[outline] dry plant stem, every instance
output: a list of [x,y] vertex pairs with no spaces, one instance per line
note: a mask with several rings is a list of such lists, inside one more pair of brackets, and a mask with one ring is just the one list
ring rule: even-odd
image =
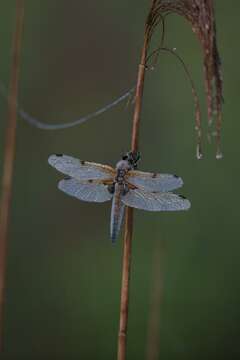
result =
[[[123,266],[122,271],[121,305],[120,306],[120,323],[119,327],[118,348],[118,360],[125,360],[126,358],[127,327],[128,323],[129,290],[130,279],[131,261],[132,236],[133,232],[133,208],[126,208],[126,218],[124,234]],[[136,91],[135,102],[135,107],[133,119],[132,137],[131,148],[132,151],[137,151],[138,147],[139,131],[142,102],[144,83],[146,63],[147,50],[148,42],[146,34],[142,51],[141,61],[139,67]]]
[[6,130],[5,145],[5,149],[3,165],[2,194],[0,206],[0,347],[2,350],[3,324],[3,314],[5,282],[6,262],[6,255],[7,241],[9,217],[12,191],[13,167],[15,155],[16,132],[17,112],[17,106],[18,84],[19,74],[20,54],[23,25],[24,11],[24,0],[16,0],[16,20],[15,31],[13,35],[12,46],[12,59],[11,68],[9,97],[8,110],[8,122]]
[[134,152],[138,150],[139,133],[140,123],[140,117],[142,105],[143,92],[145,75],[146,65],[147,52],[148,42],[147,36],[145,36],[144,43],[142,51],[141,61],[139,67],[135,99],[135,107],[133,119],[132,137],[131,146],[131,150]]
[[131,259],[132,242],[133,220],[133,208],[127,208],[126,213],[126,218],[124,240],[123,260],[122,279],[121,301],[120,312],[120,323],[119,327],[118,350],[118,360],[126,360],[126,343],[128,316],[129,292],[130,273]]

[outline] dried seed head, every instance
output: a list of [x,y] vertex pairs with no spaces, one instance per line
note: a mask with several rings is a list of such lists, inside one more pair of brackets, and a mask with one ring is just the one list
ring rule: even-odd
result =
[[[191,25],[193,31],[197,36],[201,44],[203,51],[203,58],[207,104],[209,125],[211,125],[213,117],[216,117],[216,130],[217,134],[216,138],[218,149],[220,145],[220,136],[222,124],[222,117],[221,117],[223,98],[223,92],[221,68],[221,62],[217,46],[215,17],[214,13],[213,0],[153,0],[151,9],[146,22],[146,29],[148,33],[149,42],[156,26],[161,22],[163,23],[165,15],[172,13],[176,13],[179,15],[184,17]],[[199,118],[195,120],[201,125],[201,121]]]

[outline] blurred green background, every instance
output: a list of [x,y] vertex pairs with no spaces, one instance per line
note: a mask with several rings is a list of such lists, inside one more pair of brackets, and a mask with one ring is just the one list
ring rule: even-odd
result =
[[[204,160],[196,161],[195,154],[194,110],[190,87],[182,68],[175,58],[166,54],[161,55],[158,68],[147,74],[140,137],[142,160],[140,166],[142,170],[175,173],[183,177],[186,186],[180,191],[192,201],[192,209],[185,213],[159,213],[135,212],[128,347],[128,359],[136,360],[146,359],[153,281],[163,283],[160,308],[156,314],[159,327],[159,359],[239,359],[240,308],[239,261],[240,244],[239,233],[239,138],[238,103],[240,76],[239,69],[240,53],[238,42],[240,2],[215,1],[219,49],[223,60],[225,99],[223,118],[223,144],[224,160],[215,160],[215,146],[208,144],[204,137]],[[131,129],[132,109],[122,104],[107,113],[76,128],[51,132],[35,129],[19,118],[17,136],[17,150],[8,252],[5,316],[5,335],[3,360],[74,359],[116,359],[122,252],[122,237],[113,247],[109,239],[110,204],[93,204],[81,202],[69,197],[57,190],[57,180],[62,177],[46,163],[50,153],[64,153],[95,162],[115,164],[122,152],[129,149]],[[143,33],[143,25],[149,4],[149,0],[95,1],[26,1],[25,27],[22,52],[19,101],[26,111],[45,122],[66,122],[91,112],[114,99],[135,84]],[[201,52],[199,45],[186,22],[176,16],[170,16],[166,24],[166,45],[177,50],[189,67],[200,95],[205,130],[207,124]],[[11,42],[14,20],[15,0],[2,0],[1,5],[0,42],[0,79],[8,85]],[[6,123],[6,101],[0,98],[0,175],[2,170],[4,135]],[[159,252],[159,271],[154,263],[155,254]]]

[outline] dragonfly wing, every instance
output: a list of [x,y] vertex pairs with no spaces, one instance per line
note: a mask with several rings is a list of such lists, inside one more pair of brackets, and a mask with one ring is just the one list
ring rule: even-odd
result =
[[79,180],[98,179],[110,179],[114,176],[115,172],[113,168],[109,166],[105,165],[98,164],[91,162],[84,161],[70,156],[64,155],[51,155],[48,160],[49,164],[55,168],[60,172],[64,174]]
[[67,179],[65,179],[61,180],[58,184],[58,188],[64,192],[69,195],[77,198],[84,201],[91,202],[98,202],[100,203],[105,202],[111,200],[113,195],[108,191],[108,186],[100,183],[83,183],[75,179],[71,178]]
[[171,193],[163,192],[158,192],[154,193],[146,192],[140,189],[136,189],[134,190],[129,190],[127,194],[122,197],[122,202],[126,205],[131,207],[145,210],[150,211],[173,211],[188,210],[191,205],[189,201],[185,198],[179,195]]
[[144,188],[144,190],[152,192],[167,192],[179,188],[183,185],[183,180],[179,177],[175,175],[167,174],[161,174],[145,172],[137,171],[132,170],[128,172],[127,177],[127,181],[131,184],[138,187]]

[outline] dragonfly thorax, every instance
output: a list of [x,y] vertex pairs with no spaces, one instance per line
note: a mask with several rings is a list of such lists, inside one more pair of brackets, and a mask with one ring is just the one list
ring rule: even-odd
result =
[[122,160],[118,162],[116,166],[116,182],[120,183],[118,184],[123,184],[125,181],[125,176],[128,171],[131,170],[132,166],[130,164],[127,160]]
[[116,168],[118,170],[123,170],[127,171],[131,169],[132,169],[132,167],[130,163],[128,162],[130,161],[125,160],[121,160],[117,163]]

